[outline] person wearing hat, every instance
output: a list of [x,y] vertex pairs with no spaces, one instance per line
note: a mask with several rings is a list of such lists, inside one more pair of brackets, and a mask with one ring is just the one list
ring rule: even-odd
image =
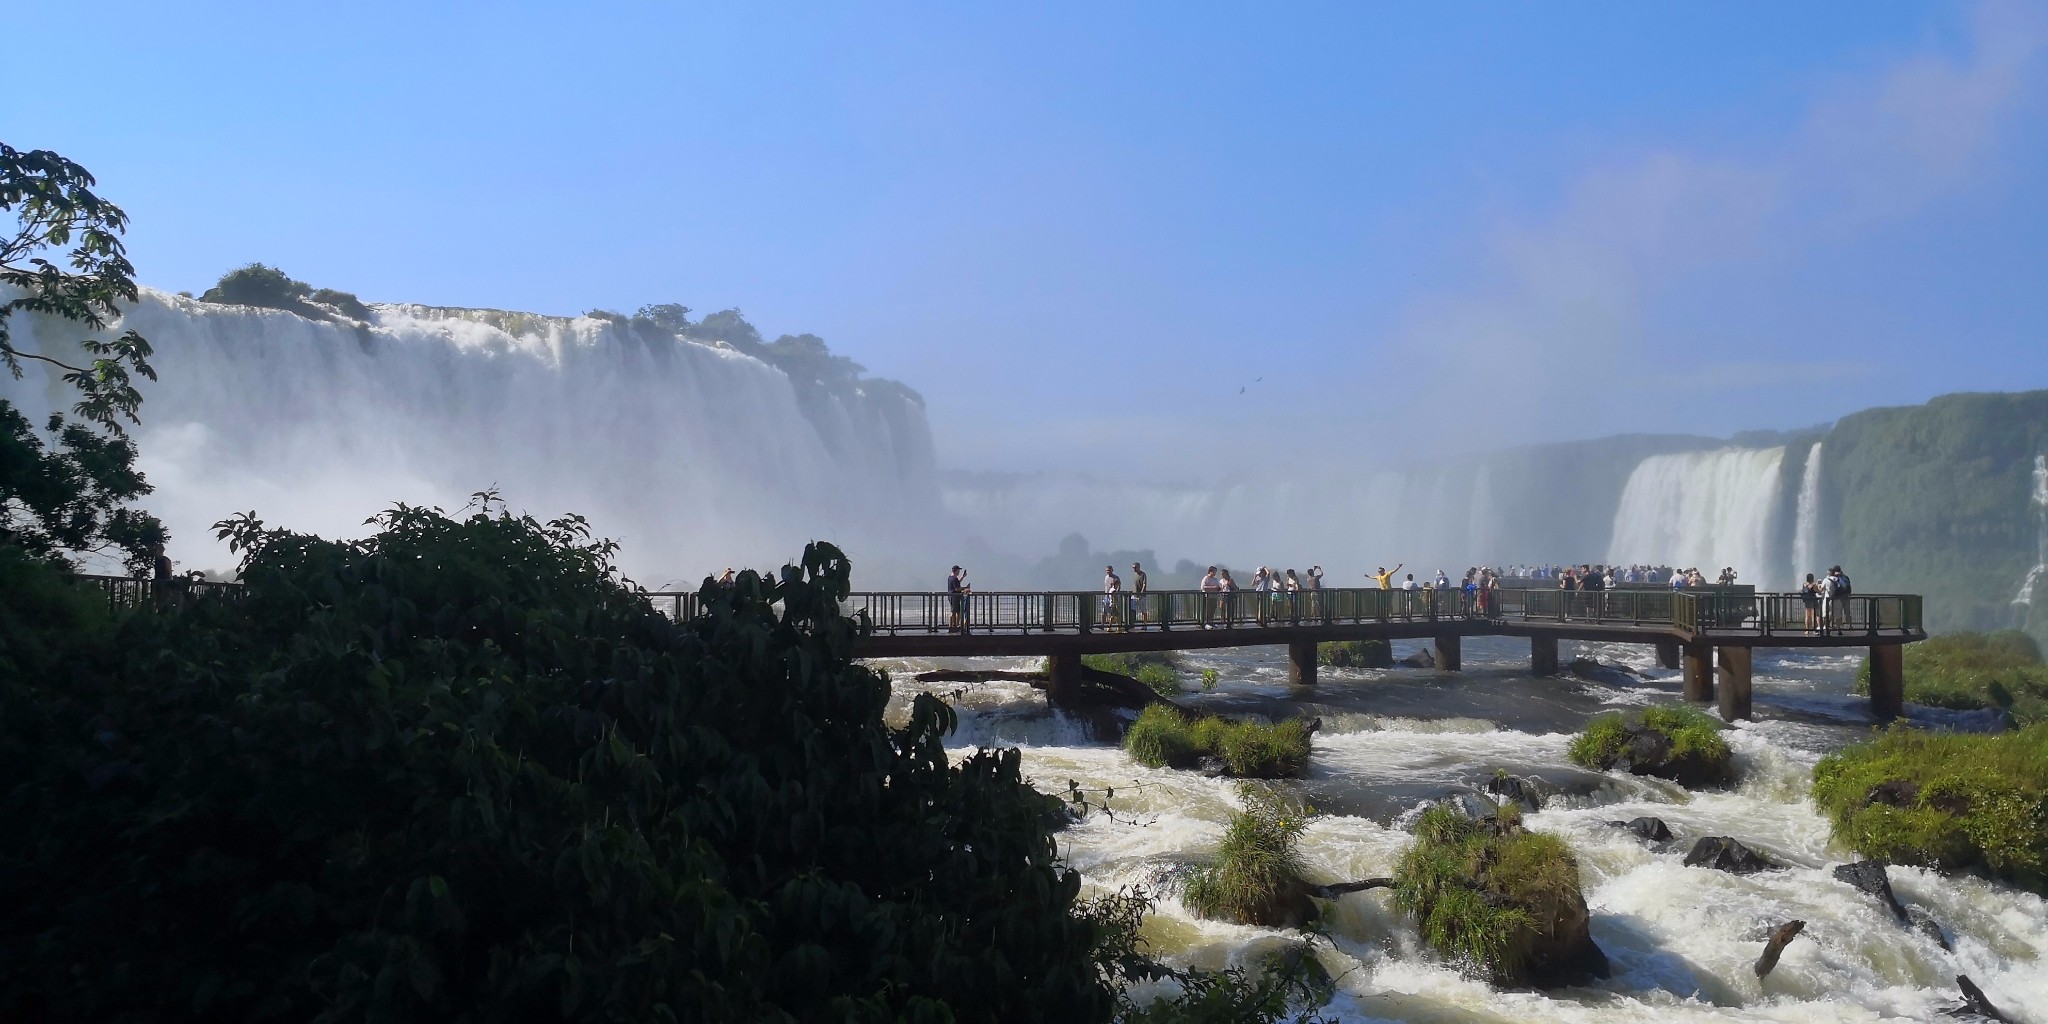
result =
[[966,572],[960,565],[953,565],[946,584],[950,608],[950,628],[964,635],[968,632],[966,623],[967,603],[967,596],[971,591],[965,581]]

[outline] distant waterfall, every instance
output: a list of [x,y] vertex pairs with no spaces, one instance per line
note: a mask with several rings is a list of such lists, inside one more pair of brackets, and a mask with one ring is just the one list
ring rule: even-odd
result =
[[[689,586],[726,566],[778,566],[813,538],[834,540],[868,570],[914,548],[918,533],[937,521],[934,455],[923,408],[889,387],[805,397],[782,370],[723,345],[642,337],[599,319],[383,305],[369,327],[315,321],[279,311],[210,304],[147,290],[115,328],[136,328],[152,342],[160,381],[146,384],[137,437],[142,467],[158,491],[142,503],[173,530],[172,556],[190,569],[232,566],[208,525],[251,508],[271,524],[348,538],[365,534],[363,519],[399,501],[458,509],[472,492],[496,485],[510,505],[544,518],[571,512],[587,515],[595,532],[620,540],[625,569],[650,587],[675,579]],[[69,406],[64,390],[34,376],[7,384],[7,396],[30,409]],[[52,346],[64,339],[45,322],[17,317],[15,329],[44,330]]]
[[1771,530],[1781,491],[1780,472],[1786,449],[1782,446],[1764,449],[1729,448],[1713,451],[1651,456],[1643,460],[1631,474],[1615,514],[1608,558],[1612,564],[1658,563],[1698,568],[1711,580],[1723,566],[1734,566],[1743,582],[1761,585],[1777,584],[1777,570],[1765,564],[1771,548]]
[[2037,563],[2027,574],[2013,602],[2017,606],[2026,608],[2021,625],[2026,626],[2025,616],[2031,616],[2034,591],[2037,582],[2048,573],[2048,455],[2036,455],[2034,463],[2031,505],[2037,518]]
[[1809,451],[1802,475],[1801,485],[1797,496],[1791,580],[1795,583],[1802,581],[1805,573],[1817,573],[1820,568],[1820,499],[1822,443],[1817,441]]

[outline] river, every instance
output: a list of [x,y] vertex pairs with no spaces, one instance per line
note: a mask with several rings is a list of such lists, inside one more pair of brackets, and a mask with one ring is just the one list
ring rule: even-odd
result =
[[[1327,940],[1316,945],[1338,988],[1324,1015],[1347,1021],[1866,1021],[1891,1017],[1926,1020],[1960,1002],[1953,976],[1966,973],[2013,1019],[2048,1022],[2048,905],[2039,897],[1977,879],[1895,866],[1889,876],[1901,902],[1932,914],[1952,935],[1951,953],[1830,873],[1855,855],[1831,845],[1828,825],[1804,794],[1813,765],[1826,753],[1867,734],[1873,719],[1851,688],[1860,652],[1757,652],[1754,720],[1730,731],[1741,781],[1728,791],[1691,793],[1659,780],[1585,772],[1565,759],[1570,735],[1599,712],[1681,700],[1677,673],[1658,670],[1650,647],[1568,643],[1563,657],[1588,656],[1644,672],[1599,683],[1527,676],[1527,643],[1503,638],[1467,638],[1464,671],[1323,669],[1319,687],[1289,687],[1283,648],[1249,648],[1186,654],[1184,687],[1205,667],[1220,674],[1213,692],[1186,694],[1186,702],[1234,714],[1320,716],[1307,779],[1289,784],[1318,810],[1300,849],[1312,883],[1390,875],[1422,803],[1462,788],[1483,787],[1497,769],[1542,779],[1567,791],[1524,819],[1528,827],[1564,837],[1578,858],[1595,938],[1614,968],[1605,982],[1546,993],[1502,991],[1464,976],[1431,956],[1385,890],[1353,894],[1325,907]],[[1144,769],[1077,719],[1050,710],[1027,684],[916,684],[911,674],[932,667],[1031,668],[1029,659],[877,661],[897,679],[891,713],[899,720],[920,688],[945,696],[960,712],[951,747],[1016,746],[1039,789],[1064,794],[1069,779],[1097,792],[1114,786],[1114,817],[1096,813],[1060,834],[1061,852],[1095,890],[1161,885],[1178,866],[1207,857],[1239,799],[1232,783],[1180,771]],[[1198,920],[1168,893],[1148,920],[1145,936],[1168,961],[1212,967],[1250,961],[1293,936],[1287,932]],[[1693,838],[1732,835],[1789,868],[1747,876],[1682,865]],[[1770,929],[1794,917],[1808,924],[1761,983],[1751,970]],[[1658,846],[1606,823],[1643,815],[1662,817],[1678,838]],[[1982,725],[1966,716],[1915,708],[1918,725]],[[1397,657],[1422,647],[1421,642],[1396,642]]]

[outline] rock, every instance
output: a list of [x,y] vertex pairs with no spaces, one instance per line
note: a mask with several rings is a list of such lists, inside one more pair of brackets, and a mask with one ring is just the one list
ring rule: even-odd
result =
[[1447,795],[1439,802],[1449,807],[1462,817],[1474,820],[1487,820],[1497,816],[1500,805],[1477,793],[1471,792],[1459,792]]
[[1753,967],[1755,973],[1760,980],[1765,977],[1776,967],[1785,946],[1802,931],[1805,925],[1804,921],[1795,919],[1773,930],[1763,953]]
[[1978,987],[1965,975],[1960,975],[1955,979],[1963,994],[1964,1002],[1962,1006],[1946,1011],[1948,1016],[1957,1017],[1969,1017],[2011,1024],[2011,1020],[1995,1007]]
[[1908,908],[1909,918],[1914,928],[1937,943],[1944,951],[1953,952],[1953,948],[1945,930],[1930,913],[1919,907]]
[[1487,782],[1487,792],[1509,801],[1517,802],[1530,811],[1540,810],[1545,800],[1556,792],[1552,786],[1537,777],[1524,778],[1503,773],[1498,773]]
[[1892,780],[1873,786],[1866,797],[1866,803],[1881,804],[1897,808],[1910,808],[1916,806],[1920,789],[1919,785],[1911,781],[1899,780]]
[[1619,685],[1628,685],[1636,683],[1640,675],[1628,666],[1604,664],[1593,658],[1580,657],[1573,660],[1565,671],[1579,679],[1594,682]]
[[1609,826],[1625,829],[1633,832],[1643,839],[1654,842],[1666,842],[1672,839],[1672,833],[1666,824],[1659,818],[1648,816],[1641,816],[1625,822],[1616,820],[1607,822]]
[[1403,666],[1417,668],[1434,668],[1436,664],[1435,659],[1426,648],[1398,661]]
[[1835,867],[1832,873],[1835,878],[1846,882],[1864,893],[1876,897],[1888,907],[1900,922],[1907,921],[1907,913],[1896,897],[1889,883],[1885,865],[1880,861],[1864,860]]
[[1695,842],[1684,861],[1685,866],[1702,866],[1739,874],[1747,874],[1778,868],[1776,864],[1731,837],[1703,837]]

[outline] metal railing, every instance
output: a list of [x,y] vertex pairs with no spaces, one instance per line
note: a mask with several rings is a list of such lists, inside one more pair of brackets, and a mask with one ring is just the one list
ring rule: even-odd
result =
[[958,596],[921,592],[871,592],[851,594],[841,607],[848,615],[866,611],[880,634],[939,633],[963,628],[978,632],[1017,633],[1075,631],[1199,629],[1460,620],[1474,616],[1459,591],[1385,591],[1367,587],[1286,593],[1171,591],[1107,595],[1097,592],[974,592]]
[[1714,632],[1743,631],[1765,635],[1836,635],[1906,633],[1924,633],[1922,596],[1877,594],[1815,599],[1796,593],[1752,594],[1697,594],[1677,592],[1672,624],[1679,631],[1694,634]]
[[115,611],[165,607],[200,598],[234,598],[240,596],[242,589],[239,583],[176,577],[161,581],[152,578],[86,574],[79,574],[77,580],[103,591],[109,609]]

